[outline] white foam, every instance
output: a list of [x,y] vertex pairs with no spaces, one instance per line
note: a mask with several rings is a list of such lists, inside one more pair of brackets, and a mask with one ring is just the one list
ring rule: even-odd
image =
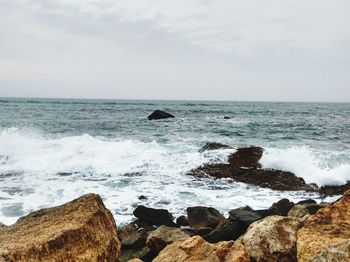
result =
[[[345,183],[350,180],[350,165],[348,161],[344,156],[344,153],[314,150],[306,146],[295,146],[283,149],[273,148],[266,148],[260,162],[263,166],[263,167],[283,170],[292,172],[298,176],[303,178],[307,183],[315,183],[319,186],[328,185],[340,185]],[[342,157],[345,161],[340,161]],[[335,159],[338,161],[331,161]]]

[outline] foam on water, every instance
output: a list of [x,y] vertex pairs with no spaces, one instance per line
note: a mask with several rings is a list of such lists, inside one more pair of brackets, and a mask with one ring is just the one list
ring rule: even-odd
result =
[[[210,205],[224,212],[243,205],[249,205],[255,208],[265,208],[284,196],[296,201],[310,197],[319,198],[316,194],[301,192],[280,192],[246,185],[228,180],[198,179],[185,175],[186,172],[205,163],[214,162],[224,162],[233,150],[217,150],[199,153],[198,146],[185,140],[178,140],[172,143],[162,144],[155,142],[142,142],[137,140],[111,139],[87,135],[59,137],[47,136],[36,130],[10,128],[0,131],[0,221],[7,224],[13,223],[18,217],[40,208],[58,205],[90,192],[100,194],[120,225],[131,220],[133,209],[140,204],[158,208],[166,208],[176,215],[183,214],[187,206],[202,205]],[[332,168],[319,166],[316,155],[312,154],[308,148],[273,149],[268,148],[262,159],[263,166],[289,170],[305,178],[307,182],[326,183],[336,184],[349,178],[345,163]],[[147,200],[138,200],[139,195],[147,196]],[[322,172],[322,177],[317,176],[317,172]]]

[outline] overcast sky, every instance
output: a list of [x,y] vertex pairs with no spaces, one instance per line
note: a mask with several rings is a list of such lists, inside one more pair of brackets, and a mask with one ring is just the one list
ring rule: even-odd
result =
[[245,1],[221,0],[0,0],[0,96],[145,99],[245,100],[276,101],[337,101],[350,102],[350,0],[249,0]]

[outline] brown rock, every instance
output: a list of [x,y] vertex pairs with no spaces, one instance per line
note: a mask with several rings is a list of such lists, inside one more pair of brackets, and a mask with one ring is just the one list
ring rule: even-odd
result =
[[187,239],[190,237],[180,229],[178,228],[169,227],[165,226],[161,226],[149,234],[146,244],[155,254],[157,254],[168,245],[174,243],[175,241]]
[[326,204],[300,204],[293,206],[288,213],[288,216],[302,218],[308,215],[314,215],[318,210],[327,206]]
[[0,229],[0,260],[3,261],[108,261],[114,261],[118,258],[120,251],[120,245],[117,235],[117,229],[112,215],[109,210],[105,207],[100,197],[94,194],[88,194],[63,205],[51,208],[39,210],[21,218],[14,225]]
[[135,258],[131,259],[127,262],[144,262],[142,260]]
[[350,190],[350,182],[349,180],[346,184],[338,186],[324,186],[320,188],[319,192],[324,195],[340,195],[344,194],[347,190]]
[[[339,250],[339,257],[347,257],[343,253],[349,250],[350,228],[350,190],[348,190],[341,199],[326,207],[319,210],[316,214],[311,216],[307,219],[304,227],[298,231],[298,237],[297,245],[298,255],[298,261],[304,262],[309,261],[334,261],[332,260],[317,260],[319,256],[325,258],[329,257],[330,258],[336,257]],[[344,260],[337,260],[340,261],[349,261],[346,259]],[[349,251],[346,255],[349,256]]]
[[263,149],[260,147],[255,147],[251,146],[251,147],[242,148],[238,148],[236,152],[232,154],[229,158],[229,162],[232,168],[248,168],[253,169],[260,168],[261,166],[259,162],[260,158],[261,158],[263,153]]
[[246,232],[238,241],[243,244],[253,260],[256,261],[282,262],[297,261],[296,240],[297,242],[297,232],[302,225],[302,222],[297,218],[277,216],[269,216],[262,220],[256,222],[251,225]]
[[186,240],[178,241],[168,246],[160,252],[158,256],[152,261],[155,262],[223,262],[247,262],[251,260],[243,245],[236,243],[232,241],[228,242],[222,242],[215,244],[211,244],[207,242],[199,236],[195,236]]

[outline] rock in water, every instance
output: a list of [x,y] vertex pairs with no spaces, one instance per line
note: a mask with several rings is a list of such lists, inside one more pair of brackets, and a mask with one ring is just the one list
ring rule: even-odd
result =
[[213,150],[224,149],[228,149],[231,147],[229,146],[224,144],[212,142],[208,142],[210,143],[207,143],[198,151],[202,153],[203,152]]
[[100,197],[94,194],[88,194],[65,204],[60,206],[39,210],[21,218],[13,225],[8,227],[0,228],[0,261],[105,261],[114,261],[119,257],[120,249],[120,245],[117,235],[117,230],[115,222],[111,213],[104,205]]
[[341,199],[326,207],[319,210],[316,214],[311,216],[307,219],[304,227],[298,231],[298,236],[297,246],[298,254],[298,261],[304,262],[308,261],[350,261],[350,190],[348,190]]
[[148,116],[148,120],[154,120],[170,118],[174,118],[175,116],[169,113],[159,110],[155,110],[153,113]]
[[256,222],[251,225],[243,236],[238,241],[243,244],[254,261],[284,262],[297,261],[297,252],[296,248],[297,234],[303,223],[297,218],[277,216],[269,216],[262,220]]

